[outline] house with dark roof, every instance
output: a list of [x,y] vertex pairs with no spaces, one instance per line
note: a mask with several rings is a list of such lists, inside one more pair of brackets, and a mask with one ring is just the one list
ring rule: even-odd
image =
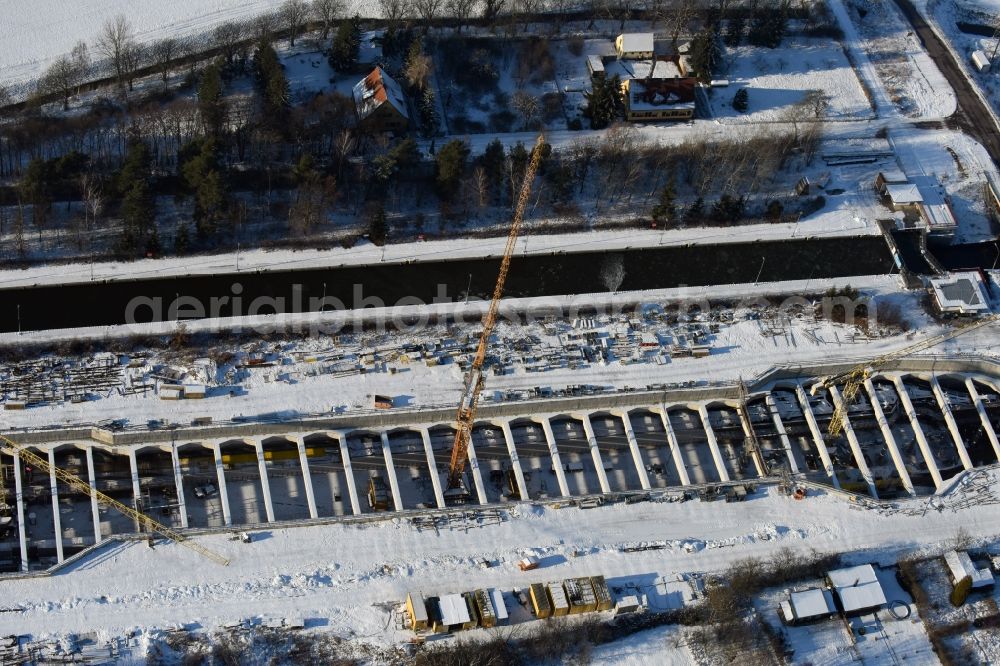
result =
[[696,79],[687,77],[651,78],[626,80],[623,84],[625,95],[625,115],[627,121],[691,120],[694,116],[696,107],[695,94]]
[[376,68],[352,89],[359,126],[370,131],[404,133],[410,124],[405,97],[401,86],[380,67]]

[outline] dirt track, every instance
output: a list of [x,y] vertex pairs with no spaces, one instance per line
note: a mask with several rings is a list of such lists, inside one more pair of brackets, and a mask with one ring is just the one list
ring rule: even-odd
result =
[[909,0],[895,0],[921,40],[926,50],[954,90],[958,101],[958,110],[953,118],[961,129],[978,140],[988,151],[995,164],[1000,165],[1000,133],[990,111],[973,89],[973,85],[963,72],[961,63],[957,63],[951,52],[914,7]]

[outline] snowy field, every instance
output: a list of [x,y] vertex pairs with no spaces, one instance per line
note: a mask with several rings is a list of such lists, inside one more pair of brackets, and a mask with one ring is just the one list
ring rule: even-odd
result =
[[[618,504],[585,511],[571,507],[518,505],[507,510],[500,524],[423,531],[402,518],[364,524],[269,529],[246,545],[224,535],[198,536],[198,542],[232,560],[229,567],[218,566],[179,546],[160,542],[153,551],[140,543],[111,544],[51,577],[4,582],[5,594],[21,611],[0,614],[0,631],[39,638],[92,631],[102,638],[137,631],[140,643],[150,644],[171,624],[206,631],[241,620],[267,621],[303,617],[307,628],[382,648],[406,641],[412,634],[398,626],[391,615],[411,589],[434,595],[496,585],[508,594],[529,584],[583,575],[604,575],[616,594],[645,594],[652,609],[674,608],[691,600],[690,574],[720,572],[737,559],[752,556],[766,558],[786,547],[798,552],[850,553],[847,561],[891,564],[902,554],[934,554],[956,535],[956,524],[962,524],[973,539],[995,540],[996,469],[979,475],[992,486],[989,497],[966,498],[964,486],[938,502],[942,509],[925,511],[927,500],[900,501],[893,508],[860,510],[842,497],[814,490],[805,501],[794,501],[772,489],[761,489],[741,504],[703,502]],[[862,648],[866,664],[892,664],[893,651],[907,655],[906,663],[934,664],[918,622],[905,621],[892,628],[890,614],[881,611],[886,636]],[[629,641],[620,653],[609,646],[609,653],[629,659],[620,663],[683,663],[685,654],[666,628]],[[838,645],[797,641],[796,663],[839,663],[829,655]],[[537,555],[544,565],[535,571],[519,572],[516,561],[527,554]],[[667,662],[647,660],[653,646],[667,648]],[[902,596],[889,574],[883,581],[891,597]],[[625,549],[640,543],[661,545],[660,549],[634,552]],[[843,635],[835,639],[849,651],[851,640]],[[483,558],[493,566],[479,568]]]
[[[839,44],[824,40],[795,37],[788,39],[777,49],[749,46],[743,46],[727,50],[727,77],[730,82],[730,87],[711,89],[713,115],[727,122],[761,122],[807,118],[815,115],[796,108],[810,90],[818,90],[826,97],[829,105],[822,117],[837,120],[871,118],[873,113],[860,82]],[[732,97],[739,88],[747,88],[749,96],[749,110],[745,113],[736,112],[731,105]]]
[[[134,27],[139,41],[150,42],[170,36],[189,37],[203,35],[222,23],[246,19],[279,8],[283,0],[173,0],[166,2],[155,0],[73,0],[70,4],[60,0],[6,0],[0,17],[0,84],[8,85],[35,79],[56,57],[69,52],[80,39],[89,45],[94,56],[93,45],[106,20],[120,13],[128,18]],[[377,14],[376,3],[371,0],[350,0],[345,7],[345,15],[373,16]]]
[[950,86],[924,49],[905,18],[893,3],[875,3],[853,0],[849,4],[851,18],[864,40],[863,47],[871,59],[893,103],[908,117],[924,119],[936,119],[950,117],[956,110],[957,100]]

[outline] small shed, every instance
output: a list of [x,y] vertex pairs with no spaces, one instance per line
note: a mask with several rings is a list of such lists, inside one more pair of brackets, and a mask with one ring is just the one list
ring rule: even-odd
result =
[[179,400],[182,398],[184,389],[180,386],[170,385],[165,385],[160,387],[159,392],[159,396],[161,400]]
[[615,607],[615,615],[628,614],[638,612],[641,607],[641,601],[634,595],[628,595],[621,598],[617,603]]
[[193,385],[185,385],[183,390],[185,399],[204,399],[206,396],[206,388],[204,385],[197,384]]
[[836,594],[841,610],[848,616],[865,614],[879,609],[887,603],[884,593],[873,566],[869,563],[830,571],[827,575],[827,581]]
[[971,55],[971,61],[978,72],[983,72],[989,70],[991,66],[991,62],[988,56],[981,50],[974,50]]
[[950,551],[944,555],[945,562],[948,567],[954,586],[965,577],[970,577],[972,581],[972,588],[976,589],[994,586],[994,577],[989,568],[980,569],[976,567],[968,553],[963,551]]
[[782,619],[786,624],[793,625],[803,624],[827,618],[835,614],[837,610],[832,593],[829,589],[821,588],[816,588],[797,592],[792,592],[787,600],[780,602],[780,612]]
[[464,596],[460,594],[442,595],[435,600],[433,598],[427,601],[437,601],[432,605],[428,604],[429,610],[437,610],[429,614],[434,633],[443,633],[472,628],[475,624],[470,615],[468,605]]
[[408,592],[406,599],[406,611],[410,628],[415,631],[426,629],[429,625],[426,603],[421,593],[417,592]]
[[588,69],[592,78],[599,78],[601,79],[605,78],[606,73],[602,57],[599,55],[587,55],[587,61]]

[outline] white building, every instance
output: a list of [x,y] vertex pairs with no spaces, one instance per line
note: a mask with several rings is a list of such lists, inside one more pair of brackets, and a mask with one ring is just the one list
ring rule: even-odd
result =
[[978,271],[953,272],[943,277],[934,277],[929,280],[930,287],[929,291],[935,308],[940,314],[956,316],[963,315],[985,315],[991,310],[986,292],[985,285],[982,275]]
[[991,587],[994,583],[994,577],[989,568],[980,569],[976,568],[969,555],[963,551],[950,551],[944,555],[944,560],[950,571],[953,583],[957,585],[959,581],[966,577],[970,577],[972,581],[972,589]]
[[788,600],[781,602],[780,609],[783,620],[788,624],[801,624],[826,618],[834,615],[837,611],[832,592],[824,587],[791,593]]
[[877,610],[887,603],[884,593],[875,571],[871,564],[866,564],[829,571],[826,578],[836,594],[842,611],[847,615],[859,615]]
[[974,50],[971,55],[971,60],[977,71],[982,72],[989,70],[991,66],[991,61],[982,50]]
[[625,33],[618,36],[615,41],[616,52],[619,58],[636,59],[652,58],[654,50],[654,37],[653,33]]

